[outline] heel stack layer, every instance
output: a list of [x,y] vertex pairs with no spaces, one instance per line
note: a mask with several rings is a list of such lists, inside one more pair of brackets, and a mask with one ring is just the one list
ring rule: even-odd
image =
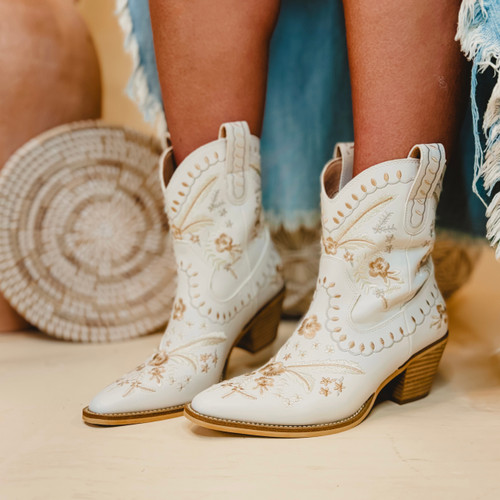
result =
[[399,404],[403,404],[423,398],[429,393],[445,347],[447,342],[448,336],[446,335],[443,339],[433,344],[414,357],[407,365],[404,371],[394,379],[391,399]]
[[241,339],[237,342],[236,346],[246,350],[252,353],[255,353],[272,343],[275,339],[281,318],[282,306],[285,293],[283,288],[275,297],[264,306],[261,309],[247,325],[243,330]]

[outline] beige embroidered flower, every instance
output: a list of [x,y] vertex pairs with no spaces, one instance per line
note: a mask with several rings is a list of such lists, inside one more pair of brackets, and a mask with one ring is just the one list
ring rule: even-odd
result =
[[326,253],[330,255],[334,255],[337,253],[338,243],[335,241],[330,237],[326,238],[323,238],[323,243],[325,250]]
[[437,304],[436,309],[437,315],[433,315],[432,319],[433,319],[431,326],[440,329],[444,321],[445,325],[447,321],[446,308],[443,304]]
[[165,366],[154,366],[149,373],[150,377],[150,380],[154,380],[159,384],[163,378],[163,374],[165,370]]
[[180,298],[175,302],[173,306],[173,314],[172,316],[174,320],[182,320],[184,312],[185,312],[186,308],[185,304],[183,302],[182,298]]
[[346,262],[352,262],[354,257],[354,255],[350,252],[346,250],[343,257]]
[[223,233],[215,240],[215,244],[217,252],[222,253],[226,251],[231,252],[234,248],[234,246],[233,241],[231,237],[224,233]]
[[258,378],[255,381],[257,385],[256,385],[254,389],[259,389],[261,394],[262,394],[270,389],[269,388],[273,386],[274,384],[272,378],[271,378],[263,376]]
[[321,326],[318,320],[316,315],[312,315],[312,316],[304,318],[299,328],[297,333],[304,336],[305,338],[310,339],[314,338],[317,332],[320,330]]
[[343,382],[343,378],[339,379],[335,379],[334,390],[337,391],[338,396],[343,390],[344,388]]
[[370,276],[375,277],[381,277],[387,284],[387,280],[390,279],[397,281],[398,279],[395,271],[390,270],[390,265],[383,257],[379,257],[373,261],[369,263],[369,272]]
[[[321,387],[319,393],[327,397],[335,391],[338,397],[342,392],[344,388],[343,381],[343,377],[337,378],[323,377],[320,383]],[[333,383],[333,388],[329,386]]]
[[369,269],[370,267],[369,274],[373,277],[380,276],[384,278],[387,276],[390,266],[388,262],[381,257],[380,257],[373,261],[369,263]]
[[329,388],[327,387],[321,387],[319,393],[320,391],[320,394],[325,396],[325,397],[329,396],[331,392]]
[[160,352],[155,353],[151,360],[150,360],[148,364],[152,366],[159,366],[167,362],[169,358],[169,357],[167,353],[163,351],[158,351]]
[[171,225],[170,228],[171,233],[174,239],[178,239],[178,240],[182,239],[182,233],[181,229],[177,226],[175,225]]

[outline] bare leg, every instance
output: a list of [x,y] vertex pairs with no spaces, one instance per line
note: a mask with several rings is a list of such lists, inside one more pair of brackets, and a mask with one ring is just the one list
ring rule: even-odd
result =
[[354,167],[355,174],[375,164],[386,160],[405,157],[415,143],[443,142],[449,157],[453,150],[462,114],[465,85],[464,73],[465,59],[461,56],[458,43],[454,42],[460,0],[344,0],[344,4],[352,88],[355,138],[356,145]]
[[219,125],[226,121],[247,120],[253,134],[260,135],[262,125],[266,86],[269,42],[279,13],[279,0],[247,0],[241,3],[230,0],[150,0],[150,6],[157,62],[169,131],[172,137],[176,159],[179,164],[193,149],[217,138]]

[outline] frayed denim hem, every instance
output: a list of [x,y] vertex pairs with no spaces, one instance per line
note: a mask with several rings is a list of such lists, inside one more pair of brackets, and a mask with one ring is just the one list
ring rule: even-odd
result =
[[[499,77],[500,67],[500,0],[463,0],[460,10],[456,38],[461,44],[462,50],[468,59],[473,62],[471,80],[471,95],[475,145],[475,157],[473,190],[487,207],[486,214],[488,218],[487,225],[487,237],[490,241],[492,246],[496,246],[496,257],[500,261],[500,191],[487,203],[479,194],[477,183],[482,178],[485,190],[490,197],[494,187],[500,179],[500,81]],[[479,112],[476,100],[477,82],[477,74],[491,67],[494,71],[498,82],[494,87],[483,118],[482,130],[485,136],[484,150],[481,140],[479,125]]]

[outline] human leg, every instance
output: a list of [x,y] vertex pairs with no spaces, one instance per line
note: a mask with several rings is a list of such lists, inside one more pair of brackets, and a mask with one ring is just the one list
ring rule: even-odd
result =
[[260,136],[264,110],[269,44],[279,11],[279,0],[253,0],[242,2],[235,2],[231,0],[150,0],[151,14],[157,62],[167,121],[173,144],[177,163],[181,162],[190,152],[216,138],[221,123],[237,120],[247,121],[253,134]]
[[460,52],[459,44],[454,41],[460,0],[408,0],[404,2],[397,0],[344,0],[344,5],[353,102],[355,145],[354,174],[358,173],[371,166],[386,160],[403,157],[415,143],[442,142],[448,155],[451,155],[460,125],[466,86],[464,75],[465,59]]

